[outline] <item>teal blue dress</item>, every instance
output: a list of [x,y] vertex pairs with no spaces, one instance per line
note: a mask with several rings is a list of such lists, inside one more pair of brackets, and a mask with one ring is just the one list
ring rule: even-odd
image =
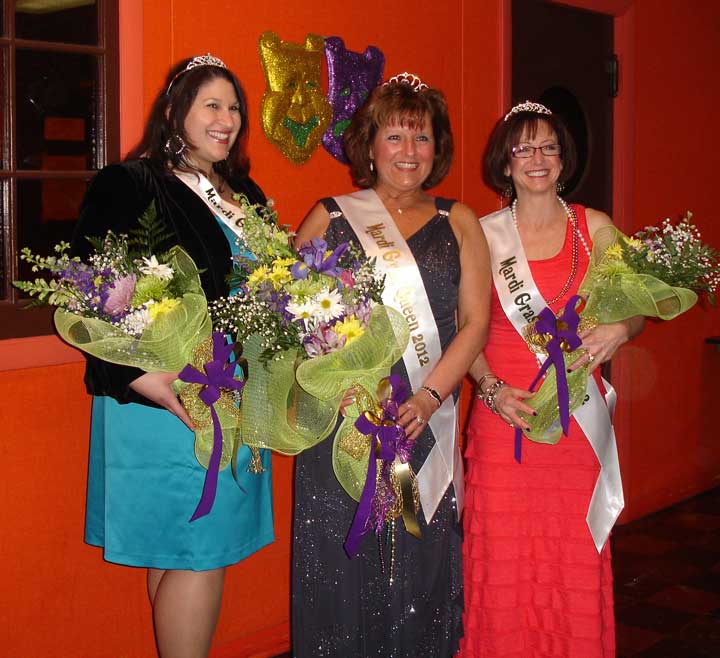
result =
[[[85,542],[104,548],[104,558],[110,562],[132,566],[165,569],[209,570],[235,564],[274,540],[273,529],[270,452],[260,451],[265,472],[259,474],[248,472],[252,452],[244,445],[238,450],[236,482],[229,467],[220,472],[216,498],[211,512],[205,517],[189,522],[200,498],[206,471],[196,460],[194,452],[194,434],[169,411],[134,403],[121,404],[108,396],[95,396],[93,400],[86,513]],[[233,234],[222,225],[234,255],[240,253]]]

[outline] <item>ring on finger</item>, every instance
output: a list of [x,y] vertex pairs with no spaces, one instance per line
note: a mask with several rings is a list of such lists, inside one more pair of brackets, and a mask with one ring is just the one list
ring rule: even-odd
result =
[[594,362],[595,358],[595,356],[589,351],[587,352],[588,356],[588,362],[590,363]]
[[422,417],[418,416],[416,418],[417,425],[423,425],[426,421]]

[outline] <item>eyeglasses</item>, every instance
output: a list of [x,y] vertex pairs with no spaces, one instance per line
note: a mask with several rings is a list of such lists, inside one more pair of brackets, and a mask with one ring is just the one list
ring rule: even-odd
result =
[[539,149],[544,156],[559,156],[562,152],[561,144],[555,143],[553,144],[548,144],[536,147],[528,145],[520,145],[512,148],[512,156],[518,158],[529,158],[534,156],[537,149]]

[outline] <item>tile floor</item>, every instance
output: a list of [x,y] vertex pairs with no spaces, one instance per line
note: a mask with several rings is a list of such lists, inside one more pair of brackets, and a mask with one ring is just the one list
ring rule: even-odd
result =
[[[615,529],[612,541],[617,632],[617,658],[720,658],[720,486],[683,502]],[[291,658],[288,653],[276,658]]]
[[615,585],[615,600],[617,631],[617,658],[720,658],[720,487],[658,512],[615,529],[612,542]]

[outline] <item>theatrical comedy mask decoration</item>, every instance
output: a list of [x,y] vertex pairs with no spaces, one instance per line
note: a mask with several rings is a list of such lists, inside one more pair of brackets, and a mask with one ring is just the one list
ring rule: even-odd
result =
[[275,32],[267,31],[260,36],[259,51],[266,78],[267,87],[261,103],[261,120],[265,135],[288,159],[297,164],[305,164],[319,144],[322,135],[329,126],[332,116],[332,109],[323,93],[321,83],[321,67],[324,41],[321,36],[308,34],[304,45],[290,42],[282,42]]
[[344,163],[348,163],[343,151],[343,134],[349,125],[354,114],[372,90],[381,82],[384,65],[384,55],[376,46],[368,46],[363,54],[347,50],[342,39],[338,37],[328,37],[325,41],[325,52],[328,68],[328,97],[333,110],[333,117],[331,125],[322,137],[323,146],[332,156]]

